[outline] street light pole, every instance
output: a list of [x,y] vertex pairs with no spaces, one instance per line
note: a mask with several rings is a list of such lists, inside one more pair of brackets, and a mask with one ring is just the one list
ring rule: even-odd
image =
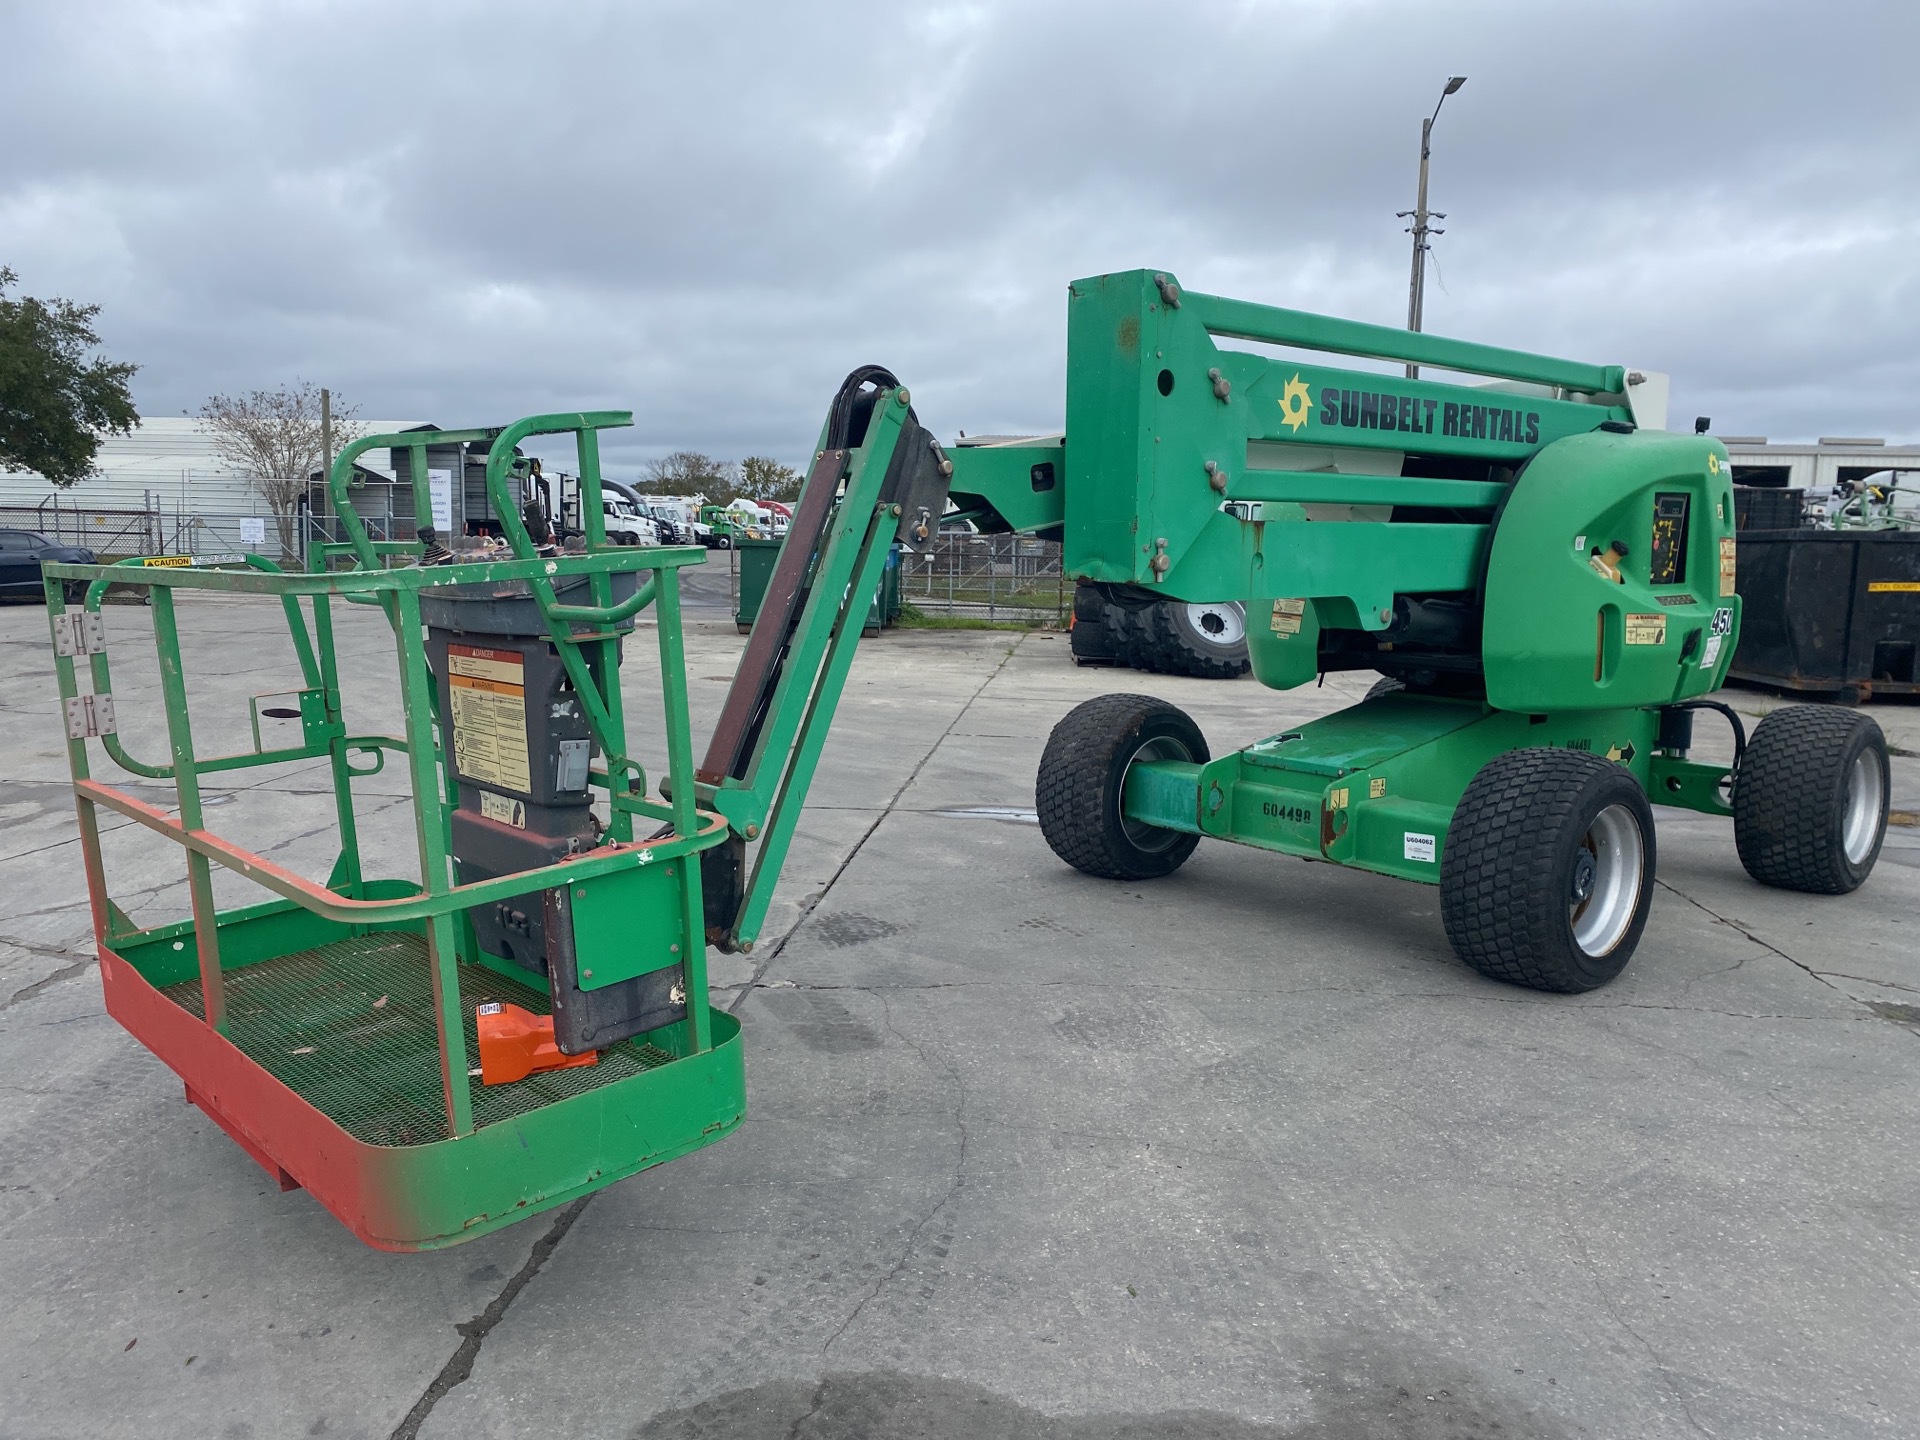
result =
[[[1430,218],[1446,218],[1443,213],[1430,212],[1427,205],[1431,131],[1445,99],[1464,86],[1467,76],[1454,76],[1449,78],[1431,116],[1424,120],[1422,126],[1416,209],[1411,212],[1400,212],[1400,218],[1412,218],[1410,230],[1413,238],[1409,295],[1408,330],[1421,332],[1424,294],[1424,265],[1430,234],[1445,233],[1431,228]],[[1406,367],[1407,379],[1417,378],[1419,366],[1410,363]]]

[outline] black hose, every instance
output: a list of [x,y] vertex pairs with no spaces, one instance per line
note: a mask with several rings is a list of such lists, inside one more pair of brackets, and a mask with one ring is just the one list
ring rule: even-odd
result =
[[1731,707],[1721,702],[1706,700],[1696,700],[1676,703],[1666,708],[1682,710],[1709,709],[1722,714],[1730,724],[1734,739],[1734,755],[1731,770],[1736,775],[1742,763],[1746,746],[1746,734],[1743,721]]

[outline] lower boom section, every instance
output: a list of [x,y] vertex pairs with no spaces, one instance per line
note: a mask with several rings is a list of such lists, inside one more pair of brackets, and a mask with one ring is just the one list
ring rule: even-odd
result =
[[1496,755],[1524,748],[1560,749],[1598,757],[1626,767],[1659,802],[1720,814],[1730,813],[1718,787],[1728,771],[1658,751],[1658,710],[1622,709],[1534,715],[1493,710],[1481,702],[1389,692],[1206,763],[1146,759],[1128,768],[1123,813],[1137,823],[1212,837],[1427,883],[1438,883],[1450,823],[1469,782]]

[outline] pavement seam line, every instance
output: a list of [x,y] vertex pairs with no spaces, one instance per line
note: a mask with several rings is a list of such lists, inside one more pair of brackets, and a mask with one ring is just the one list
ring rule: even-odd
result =
[[[943,1063],[958,1093],[951,1116],[958,1133],[958,1143],[952,1176],[946,1190],[910,1232],[900,1257],[869,1293],[861,1298],[846,1318],[821,1348],[823,1357],[879,1295],[904,1271],[914,1255],[921,1236],[932,1222],[953,1200],[963,1186],[969,1134],[965,1117],[967,1090],[957,1064],[943,1057]],[[930,1070],[933,1064],[925,1048],[896,1028],[890,1005],[884,995],[879,995],[887,1030],[914,1051]]]
[[774,941],[733,1002],[724,1007],[726,1013],[735,1014],[762,984],[763,979],[789,942],[824,900],[886,818],[895,812],[897,804],[973,705],[1003,671],[1027,636],[1023,634],[1016,639],[933,743],[819,890],[803,904],[794,923]]
[[524,1288],[536,1277],[579,1217],[593,1195],[584,1196],[565,1207],[545,1236],[535,1243],[525,1263],[478,1316],[455,1327],[462,1338],[460,1345],[391,1433],[390,1440],[414,1440],[440,1399],[469,1378],[483,1343]]
[[[593,1197],[590,1193],[569,1205],[544,1237],[536,1243],[525,1264],[477,1318],[456,1327],[463,1338],[460,1345],[392,1433],[389,1440],[416,1440],[421,1428],[441,1398],[468,1379],[486,1337],[502,1318],[517,1296],[537,1275]],[[1014,642],[926,753],[793,926],[781,936],[729,1012],[745,1001],[788,941],[810,915],[953,730],[961,718],[1010,661],[1024,636]],[[958,1187],[958,1171],[955,1185],[927,1217],[930,1221]],[[961,1158],[964,1162],[964,1126]]]
[[1699,909],[1717,922],[1735,930],[1753,943],[1778,956],[1821,984],[1850,1000],[1854,999],[1818,971],[1760,937],[1738,922],[1720,914],[1702,902],[1666,881],[1656,879],[1657,886],[1668,891]]

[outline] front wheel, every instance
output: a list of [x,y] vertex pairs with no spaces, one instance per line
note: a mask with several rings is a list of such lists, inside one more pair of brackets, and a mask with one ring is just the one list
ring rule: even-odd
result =
[[1650,909],[1656,856],[1652,811],[1639,782],[1622,767],[1583,752],[1529,748],[1497,756],[1478,772],[1460,801],[1448,830],[1441,868],[1442,915],[1449,940],[1463,962],[1491,978],[1553,993],[1580,993],[1605,984],[1623,971],[1638,944]]
[[1085,873],[1108,879],[1135,880],[1169,875],[1193,854],[1199,835],[1129,819],[1122,808],[1128,771],[1138,762],[1172,760],[1205,764],[1211,757],[1205,739],[1189,716],[1166,702],[1142,695],[1112,694],[1084,702],[1055,725],[1043,754],[1036,783],[1036,807],[1043,835],[1058,857]]
[[1887,827],[1890,772],[1887,746],[1879,725],[1867,715],[1821,706],[1798,705],[1775,709],[1762,720],[1748,744],[1734,783],[1732,801],[1736,847],[1743,866],[1754,879],[1768,886],[1818,894],[1847,894],[1864,882],[1877,860]]

